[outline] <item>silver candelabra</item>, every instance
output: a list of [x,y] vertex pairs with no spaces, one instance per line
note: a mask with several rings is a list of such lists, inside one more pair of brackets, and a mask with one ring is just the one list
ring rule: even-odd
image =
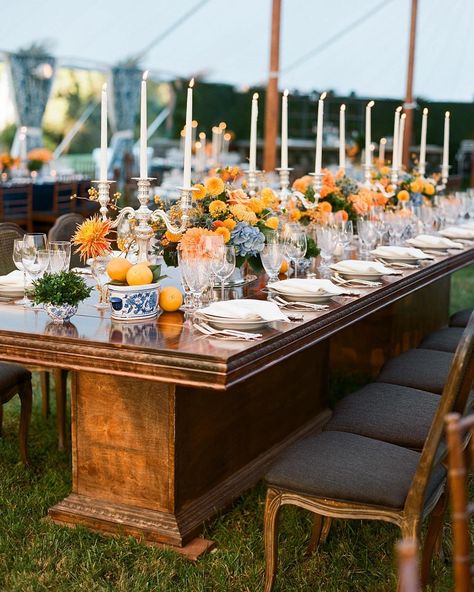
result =
[[276,170],[278,171],[280,179],[280,189],[279,193],[280,201],[280,206],[282,209],[286,209],[289,197],[291,196],[292,192],[289,188],[290,184],[290,174],[293,169],[289,168],[277,168]]

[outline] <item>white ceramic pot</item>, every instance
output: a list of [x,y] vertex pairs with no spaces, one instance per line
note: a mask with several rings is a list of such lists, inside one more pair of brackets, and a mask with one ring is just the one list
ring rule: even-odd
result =
[[109,284],[108,288],[111,311],[111,318],[124,321],[134,321],[152,318],[156,316],[158,312],[158,300],[159,284],[150,284],[134,286],[127,286],[113,285]]

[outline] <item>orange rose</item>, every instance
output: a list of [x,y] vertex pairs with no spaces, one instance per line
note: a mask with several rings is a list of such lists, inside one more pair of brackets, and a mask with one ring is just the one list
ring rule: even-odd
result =
[[246,205],[250,202],[250,199],[246,193],[241,189],[235,189],[237,190],[229,191],[227,193],[229,205],[235,205],[239,204]]

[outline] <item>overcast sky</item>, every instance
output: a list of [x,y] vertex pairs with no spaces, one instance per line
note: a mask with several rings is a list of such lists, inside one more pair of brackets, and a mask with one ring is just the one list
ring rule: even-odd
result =
[[[17,0],[3,4],[0,22],[0,49],[11,51],[37,40],[48,38],[53,41],[53,52],[57,56],[111,64],[138,52],[199,2],[195,0],[80,0]],[[209,0],[206,4],[151,51],[143,61],[143,66],[185,77],[205,71],[209,80],[227,82],[243,86],[265,81],[268,69],[269,35],[271,0]],[[410,0],[385,0],[385,5],[374,15],[302,64],[281,74],[280,87],[305,90],[333,89],[341,94],[354,91],[363,96],[381,96],[400,97],[404,96],[408,41]],[[474,96],[474,36],[471,31],[474,20],[474,0],[419,0],[418,33],[415,75],[415,95],[433,100],[472,101]],[[379,5],[382,0],[282,0],[281,66],[282,70]]]

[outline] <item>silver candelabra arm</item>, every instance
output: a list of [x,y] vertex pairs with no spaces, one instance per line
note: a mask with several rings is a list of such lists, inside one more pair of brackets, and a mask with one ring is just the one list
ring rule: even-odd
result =
[[131,206],[127,206],[127,207],[122,208],[120,212],[112,224],[112,228],[116,228],[126,217],[130,220],[134,219],[135,217],[136,212]]
[[311,202],[305,198],[303,194],[300,192],[295,190],[292,192],[292,196],[297,198],[307,210],[311,210],[316,208],[318,206],[319,200],[319,195],[318,198],[313,202]]
[[164,210],[158,209],[159,210],[154,210],[151,216],[151,220],[154,222],[158,222],[160,219],[164,222],[166,227],[171,233],[176,234],[180,234],[184,232],[187,228],[187,224],[189,217],[186,210],[183,213],[181,217],[181,225],[178,227],[173,224],[170,219],[168,215]]

